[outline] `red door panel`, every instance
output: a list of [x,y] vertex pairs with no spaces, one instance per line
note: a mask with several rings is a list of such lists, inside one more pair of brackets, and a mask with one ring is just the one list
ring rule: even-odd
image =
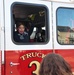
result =
[[5,60],[5,65],[6,69],[5,67],[5,74],[7,75],[11,75],[9,74],[16,75],[14,74],[19,75],[34,75],[34,74],[38,75],[38,71],[40,63],[43,57],[48,53],[52,53],[54,51],[50,50],[24,50],[22,51],[6,51],[5,54],[6,60],[5,58],[6,62]]

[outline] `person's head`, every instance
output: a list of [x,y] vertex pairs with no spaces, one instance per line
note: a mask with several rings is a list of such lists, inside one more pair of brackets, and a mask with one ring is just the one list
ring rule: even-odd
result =
[[25,26],[24,23],[20,22],[18,23],[17,24],[17,31],[21,34],[23,34],[25,30]]
[[63,57],[58,54],[52,53],[51,54],[47,54],[43,59],[40,66],[39,75],[72,75],[72,72],[70,66],[63,58]]

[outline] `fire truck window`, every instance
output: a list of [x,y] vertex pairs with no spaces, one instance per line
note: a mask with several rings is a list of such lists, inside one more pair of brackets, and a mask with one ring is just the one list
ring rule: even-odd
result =
[[57,9],[57,39],[60,45],[61,43],[62,45],[65,44],[65,45],[68,44],[69,45],[74,44],[74,9],[72,8],[61,8],[61,7]]
[[12,23],[13,31],[12,29],[13,33],[12,31],[13,42],[17,44],[21,44],[19,45],[24,44],[26,44],[27,43],[29,44],[32,43],[30,44],[35,43],[33,44],[38,43],[44,43],[45,44],[48,40],[48,33],[47,35],[48,31],[48,28],[47,30],[48,26],[48,17],[47,19],[48,15],[47,13],[48,13],[47,7],[43,5],[39,5],[27,4],[18,3],[14,3],[13,5],[12,3]]

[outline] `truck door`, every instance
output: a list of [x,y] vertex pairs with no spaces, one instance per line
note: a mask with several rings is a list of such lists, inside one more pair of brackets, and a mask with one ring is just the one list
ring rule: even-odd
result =
[[55,37],[54,40],[54,45],[55,53],[61,54],[67,62],[71,65],[72,69],[73,73],[74,71],[74,64],[73,66],[74,62],[74,13],[73,15],[74,11],[74,4],[70,3],[71,4],[67,3],[60,3],[56,2],[58,3],[53,3],[53,22],[54,36]]
[[[40,1],[32,1],[28,0],[30,1],[20,0],[4,0],[5,14],[5,58],[4,56],[5,62],[5,75],[39,75],[38,72],[40,63],[42,59],[47,53],[51,53],[53,52],[52,43],[52,31],[51,14],[51,4],[50,2]],[[21,22],[26,26],[24,27],[23,27],[25,31],[26,32],[20,31],[19,33],[19,28],[23,28],[20,26],[20,27],[18,26],[19,22]],[[23,40],[25,35],[29,35],[29,41],[26,40],[28,39],[27,37],[24,43],[24,40]],[[17,38],[15,37],[20,36]],[[22,39],[23,41],[21,41]]]

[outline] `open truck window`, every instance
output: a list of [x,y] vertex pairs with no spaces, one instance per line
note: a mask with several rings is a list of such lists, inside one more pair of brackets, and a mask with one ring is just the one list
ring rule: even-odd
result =
[[48,28],[47,30],[48,26],[48,20],[47,15],[48,17],[48,12],[47,7],[43,5],[41,5],[37,4],[39,5],[34,4],[36,5],[31,4],[27,4],[26,2],[26,4],[22,3],[16,3],[12,4],[11,10],[12,18],[12,26],[11,31],[12,29],[12,35],[14,43],[19,44],[23,44],[21,43],[25,44],[29,43],[28,44],[32,43],[30,44],[35,43],[33,44],[38,43],[46,43],[48,40]]
[[71,44],[69,45],[74,44],[74,9],[72,8],[58,8],[57,13],[57,35],[58,39],[57,37],[59,43],[62,44]]

